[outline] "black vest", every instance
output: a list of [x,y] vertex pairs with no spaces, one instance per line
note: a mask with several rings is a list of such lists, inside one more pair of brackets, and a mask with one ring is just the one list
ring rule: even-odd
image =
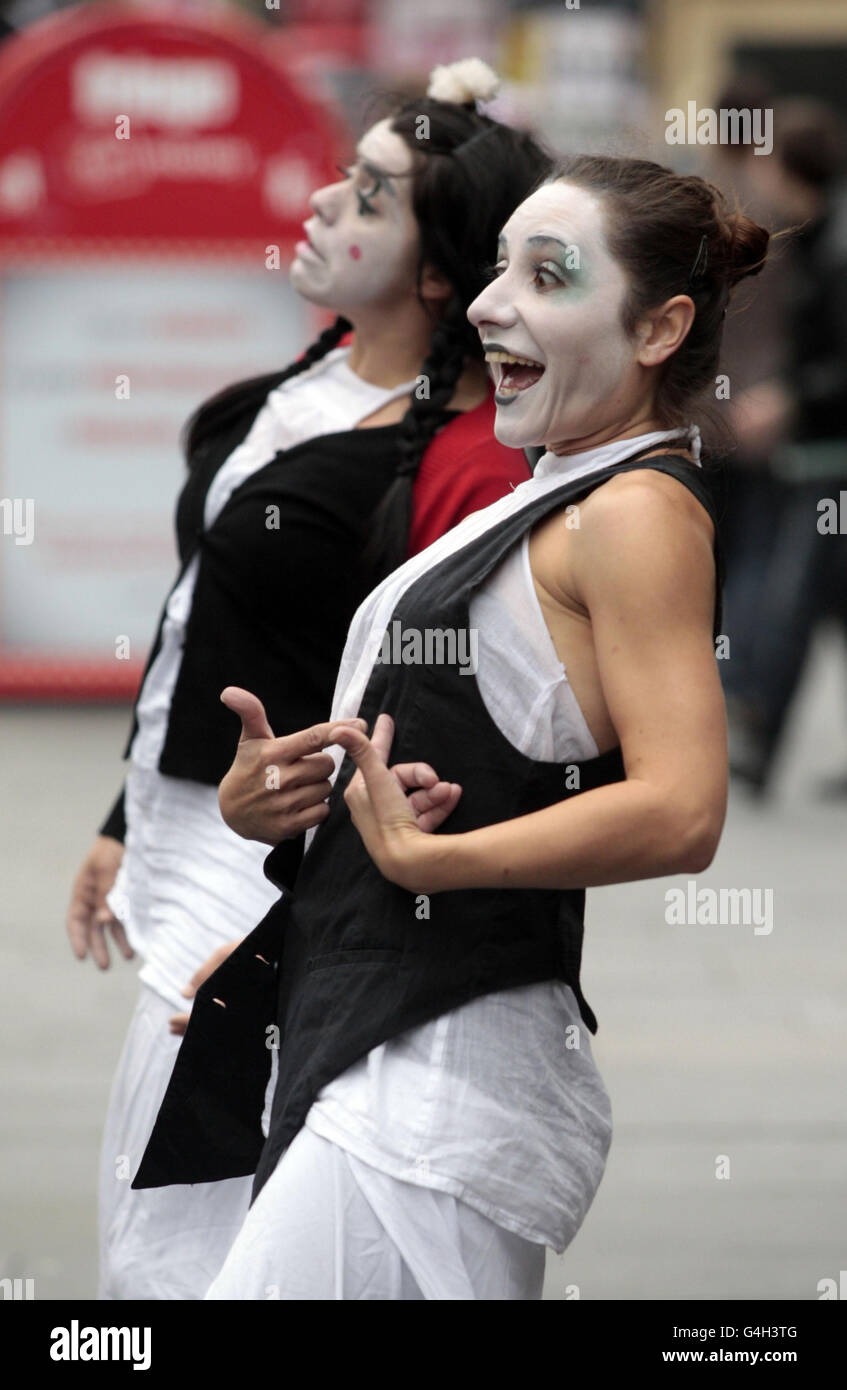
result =
[[[345,756],[330,798],[330,810],[300,868],[294,893],[286,895],[198,993],[167,1095],[133,1187],[211,1180],[255,1172],[254,1197],[299,1129],[320,1089],[377,1045],[487,993],[559,978],[572,987],[584,1022],[593,1033],[598,1026],[579,984],[585,890],[487,889],[447,891],[432,895],[427,916],[421,916],[416,895],[387,881],[369,859],[342,797],[356,766]],[[423,760],[463,787],[462,799],[439,833],[460,833],[530,813],[625,777],[620,748],[572,766],[530,759],[506,740],[482,701],[476,678],[455,665],[432,660],[413,665],[376,663],[358,711],[370,724],[385,710],[396,722],[391,762]],[[682,460],[661,456],[647,462],[627,462],[563,485],[537,499],[420,576],[400,598],[388,626],[399,621],[402,631],[467,631],[471,596],[526,531],[553,511],[586,495],[618,473],[646,467],[667,473],[687,485],[714,518],[713,501],[698,469]],[[275,1026],[279,1029],[279,1069],[267,1142],[259,1127]],[[719,634],[722,563],[716,539],[717,582],[714,631]]]

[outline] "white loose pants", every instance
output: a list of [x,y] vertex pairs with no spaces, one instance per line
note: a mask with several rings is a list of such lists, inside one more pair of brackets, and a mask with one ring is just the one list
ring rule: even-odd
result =
[[100,1299],[201,1300],[219,1270],[249,1208],[252,1176],[221,1182],[132,1190],[130,1184],[140,1162],[168,1084],[181,1037],[169,1033],[168,1021],[175,1011],[173,1005],[143,984],[113,1084],[101,1153],[99,1192],[100,1266]]
[[437,1190],[404,1182],[374,1169],[305,1126],[296,1136],[254,1202],[217,1278],[205,1296],[211,1300],[540,1300],[545,1266],[545,1248],[503,1229],[460,1200]]

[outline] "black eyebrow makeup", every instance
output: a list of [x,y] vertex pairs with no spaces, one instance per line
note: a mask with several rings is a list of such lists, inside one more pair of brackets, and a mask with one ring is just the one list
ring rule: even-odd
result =
[[386,171],[379,166],[361,156],[357,150],[356,158],[362,169],[373,178],[380,181],[387,192],[393,197],[397,197],[397,191],[391,184],[390,180],[409,177],[413,174],[412,170],[401,173]]

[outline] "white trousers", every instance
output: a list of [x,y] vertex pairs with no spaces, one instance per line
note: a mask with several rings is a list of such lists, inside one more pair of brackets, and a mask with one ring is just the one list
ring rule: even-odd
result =
[[143,984],[113,1084],[101,1153],[99,1190],[100,1274],[99,1295],[100,1299],[201,1300],[220,1268],[249,1208],[252,1176],[222,1182],[174,1186],[133,1191],[130,1184],[140,1162],[168,1084],[181,1037],[169,1033],[168,1021],[175,1011],[171,1003]]
[[545,1248],[503,1229],[460,1200],[442,1192],[396,1179],[371,1167],[305,1126],[295,1137],[253,1204],[217,1278],[205,1296],[211,1300],[540,1300],[545,1266]]

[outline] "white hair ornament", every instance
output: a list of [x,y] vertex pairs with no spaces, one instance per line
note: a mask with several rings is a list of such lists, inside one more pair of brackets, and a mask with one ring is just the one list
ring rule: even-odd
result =
[[489,65],[479,58],[468,58],[434,68],[430,76],[426,95],[430,98],[447,103],[466,104],[474,102],[489,102],[495,97],[500,86],[500,77]]

